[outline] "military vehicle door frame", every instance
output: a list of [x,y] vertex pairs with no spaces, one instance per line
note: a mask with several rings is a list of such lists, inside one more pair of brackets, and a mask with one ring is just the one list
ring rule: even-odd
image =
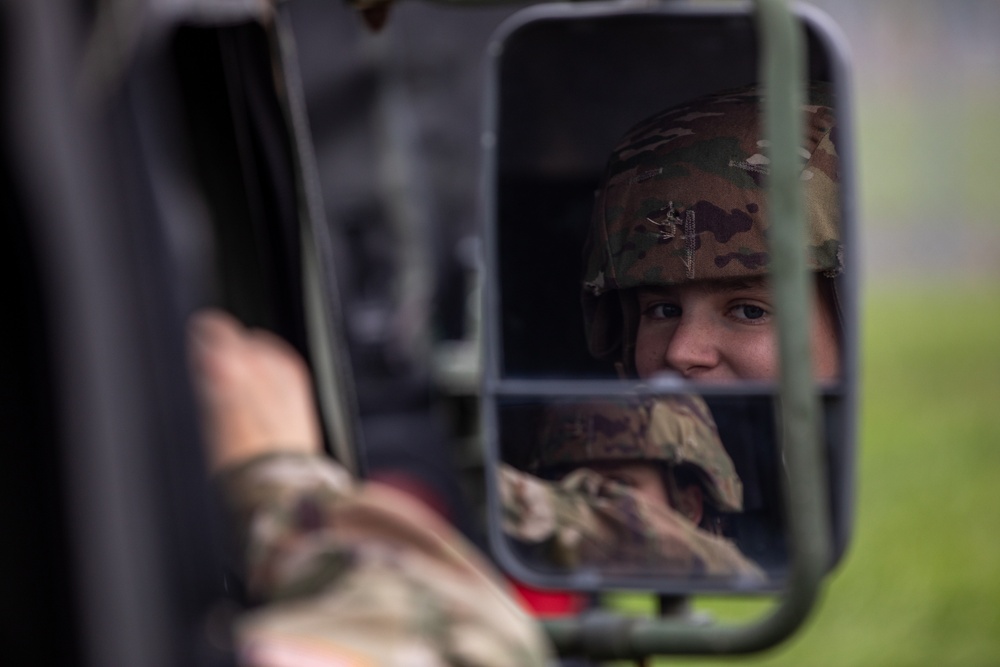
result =
[[4,568],[18,583],[4,599],[5,618],[18,618],[9,651],[26,663],[227,665],[234,662],[229,628],[240,596],[238,579],[228,575],[221,513],[208,483],[187,362],[185,326],[190,311],[207,304],[232,308],[253,324],[266,325],[289,337],[313,364],[328,434],[343,448],[338,457],[357,473],[363,466],[352,431],[350,371],[338,357],[332,270],[291,36],[280,8],[263,3],[204,0],[181,12],[150,2],[79,3],[10,0],[0,3],[5,52],[0,64],[0,80],[7,102],[1,132],[6,247],[4,275],[15,295],[3,338],[6,347],[0,389],[18,413],[0,423],[0,433],[16,452],[6,469],[19,477],[2,489],[15,543]]

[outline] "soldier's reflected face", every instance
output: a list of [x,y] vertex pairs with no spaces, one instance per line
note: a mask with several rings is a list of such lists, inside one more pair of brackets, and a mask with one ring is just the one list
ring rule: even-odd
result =
[[672,508],[697,525],[703,516],[703,498],[701,489],[696,483],[677,490],[678,507],[671,502],[664,483],[663,474],[659,463],[629,462],[593,462],[586,465],[606,478],[633,489],[637,494],[648,502]]
[[[743,280],[697,281],[669,287],[639,288],[637,294],[639,318],[636,341],[635,362],[638,375],[643,379],[668,371],[695,380],[774,379],[779,371],[777,337],[771,292],[764,277]],[[823,381],[836,378],[839,367],[839,352],[833,316],[816,288],[812,318],[811,343],[816,378]]]
[[662,476],[658,465],[653,463],[631,462],[593,462],[585,466],[596,471],[606,478],[631,488],[649,501],[665,505],[669,505],[668,497],[663,482]]

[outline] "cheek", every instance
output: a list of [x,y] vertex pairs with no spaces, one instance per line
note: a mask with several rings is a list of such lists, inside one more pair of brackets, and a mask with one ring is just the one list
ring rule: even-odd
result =
[[647,378],[656,373],[665,370],[665,352],[670,339],[668,333],[655,331],[651,327],[640,325],[636,337],[634,355],[634,361],[637,375],[643,379]]
[[666,507],[670,507],[666,491],[660,478],[656,477],[650,477],[641,481],[638,487],[639,493],[651,503]]
[[734,335],[725,337],[720,343],[720,351],[726,368],[730,370],[731,379],[754,380],[768,380],[777,379],[779,370],[776,334],[770,327],[762,327],[762,331],[746,335]]
[[618,473],[631,480],[631,485],[637,493],[651,503],[666,506],[670,506],[659,469],[654,465],[625,465],[615,468]]

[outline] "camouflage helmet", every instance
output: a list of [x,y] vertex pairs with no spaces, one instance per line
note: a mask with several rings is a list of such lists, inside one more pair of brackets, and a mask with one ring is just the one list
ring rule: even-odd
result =
[[[768,225],[765,178],[768,172],[767,141],[759,133],[762,93],[754,86],[710,95],[657,114],[630,129],[612,153],[596,199],[584,254],[583,305],[588,343],[592,355],[604,359],[623,346],[628,361],[633,315],[620,291],[642,286],[667,286],[693,281],[762,276],[769,272]],[[804,204],[810,229],[808,262],[811,269],[832,277],[841,271],[839,183],[834,114],[830,104],[831,92],[827,84],[813,84],[808,91],[809,104],[804,105],[806,133],[801,149]]]
[[676,466],[686,464],[694,466],[711,500],[720,511],[742,512],[742,485],[732,461],[723,446],[715,423],[707,404],[699,396],[679,395],[659,398],[625,398],[554,404],[548,408],[541,427],[535,464],[536,469],[570,465],[580,466],[595,462],[655,461]]

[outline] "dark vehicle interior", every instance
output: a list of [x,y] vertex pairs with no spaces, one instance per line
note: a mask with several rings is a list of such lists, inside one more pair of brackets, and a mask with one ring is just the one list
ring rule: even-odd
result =
[[267,33],[253,15],[236,21],[169,27],[155,48],[140,49],[111,64],[80,102],[80,64],[91,26],[68,2],[4,3],[0,12],[3,46],[0,76],[5,101],[0,169],[4,214],[0,266],[7,293],[0,360],[0,439],[10,453],[0,484],[6,540],[2,602],[5,653],[35,664],[229,664],[230,599],[239,599],[239,578],[225,552],[225,539],[204,469],[183,343],[187,314],[208,303],[225,307],[250,323],[277,331],[309,359],[300,239],[303,222],[291,134],[277,96]]

